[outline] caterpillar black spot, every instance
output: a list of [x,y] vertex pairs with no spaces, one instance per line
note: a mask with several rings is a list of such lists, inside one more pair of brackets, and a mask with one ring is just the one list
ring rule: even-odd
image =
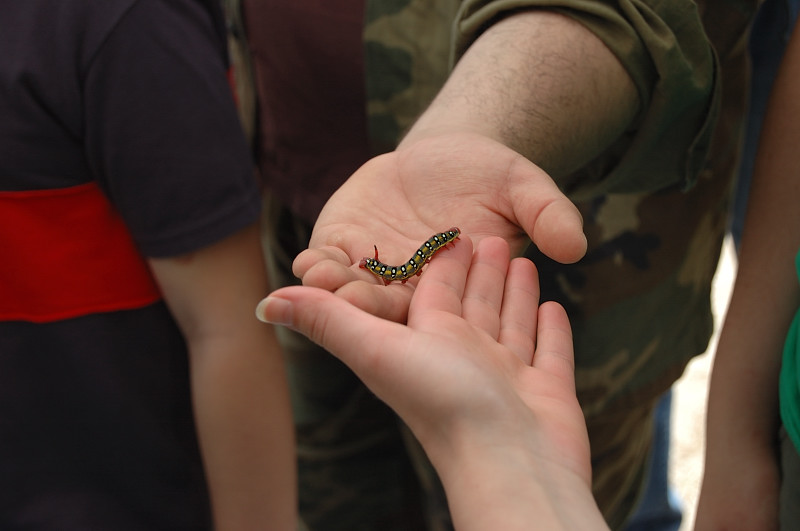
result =
[[457,240],[461,231],[455,226],[446,231],[435,234],[425,241],[408,261],[401,265],[395,266],[388,265],[379,261],[377,246],[374,246],[375,254],[374,258],[364,257],[358,265],[382,279],[386,286],[397,279],[404,283],[414,275],[421,275],[423,266],[432,259],[433,255],[441,249]]

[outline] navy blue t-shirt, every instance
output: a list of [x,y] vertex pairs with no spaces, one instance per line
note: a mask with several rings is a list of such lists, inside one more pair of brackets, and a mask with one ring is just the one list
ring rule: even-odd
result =
[[[226,72],[225,40],[215,0],[26,0],[0,2],[0,207],[28,190],[43,195],[96,182],[121,216],[143,256],[166,257],[192,252],[230,235],[257,220],[260,200],[246,143],[238,123]],[[21,319],[0,321],[0,529],[201,529],[210,527],[208,496],[193,423],[185,343],[164,302],[32,322]],[[25,250],[10,235],[27,229],[22,225],[0,227],[0,260],[47,245],[33,229]],[[67,279],[79,265],[65,260],[47,265]],[[5,285],[13,285],[20,279],[0,277],[0,298]],[[69,234],[78,241],[87,235]]]

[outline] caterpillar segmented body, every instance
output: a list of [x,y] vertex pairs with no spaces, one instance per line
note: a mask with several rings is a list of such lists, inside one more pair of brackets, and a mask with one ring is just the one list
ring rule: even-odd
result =
[[446,231],[435,234],[425,241],[408,261],[401,265],[395,266],[388,265],[379,261],[377,246],[374,246],[375,252],[374,258],[363,257],[359,263],[360,267],[366,269],[383,280],[385,286],[398,279],[403,283],[415,275],[421,275],[423,266],[432,259],[433,255],[441,249],[457,240],[461,231],[455,226]]

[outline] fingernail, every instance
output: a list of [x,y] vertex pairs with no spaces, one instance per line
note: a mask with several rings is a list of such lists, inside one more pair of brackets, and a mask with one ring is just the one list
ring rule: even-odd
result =
[[267,297],[258,304],[256,310],[256,317],[261,321],[267,323],[285,326],[292,326],[293,322],[293,304],[288,300],[275,297]]

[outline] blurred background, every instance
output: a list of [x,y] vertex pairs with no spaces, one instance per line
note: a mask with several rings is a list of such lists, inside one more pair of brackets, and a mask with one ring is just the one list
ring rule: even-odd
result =
[[672,413],[670,471],[670,481],[678,492],[684,504],[684,516],[680,531],[689,531],[693,528],[695,508],[702,476],[705,442],[705,413],[708,383],[718,333],[726,309],[735,275],[737,262],[732,240],[728,238],[724,243],[720,262],[714,279],[713,292],[713,302],[715,322],[715,331],[706,353],[694,359],[674,387]]

